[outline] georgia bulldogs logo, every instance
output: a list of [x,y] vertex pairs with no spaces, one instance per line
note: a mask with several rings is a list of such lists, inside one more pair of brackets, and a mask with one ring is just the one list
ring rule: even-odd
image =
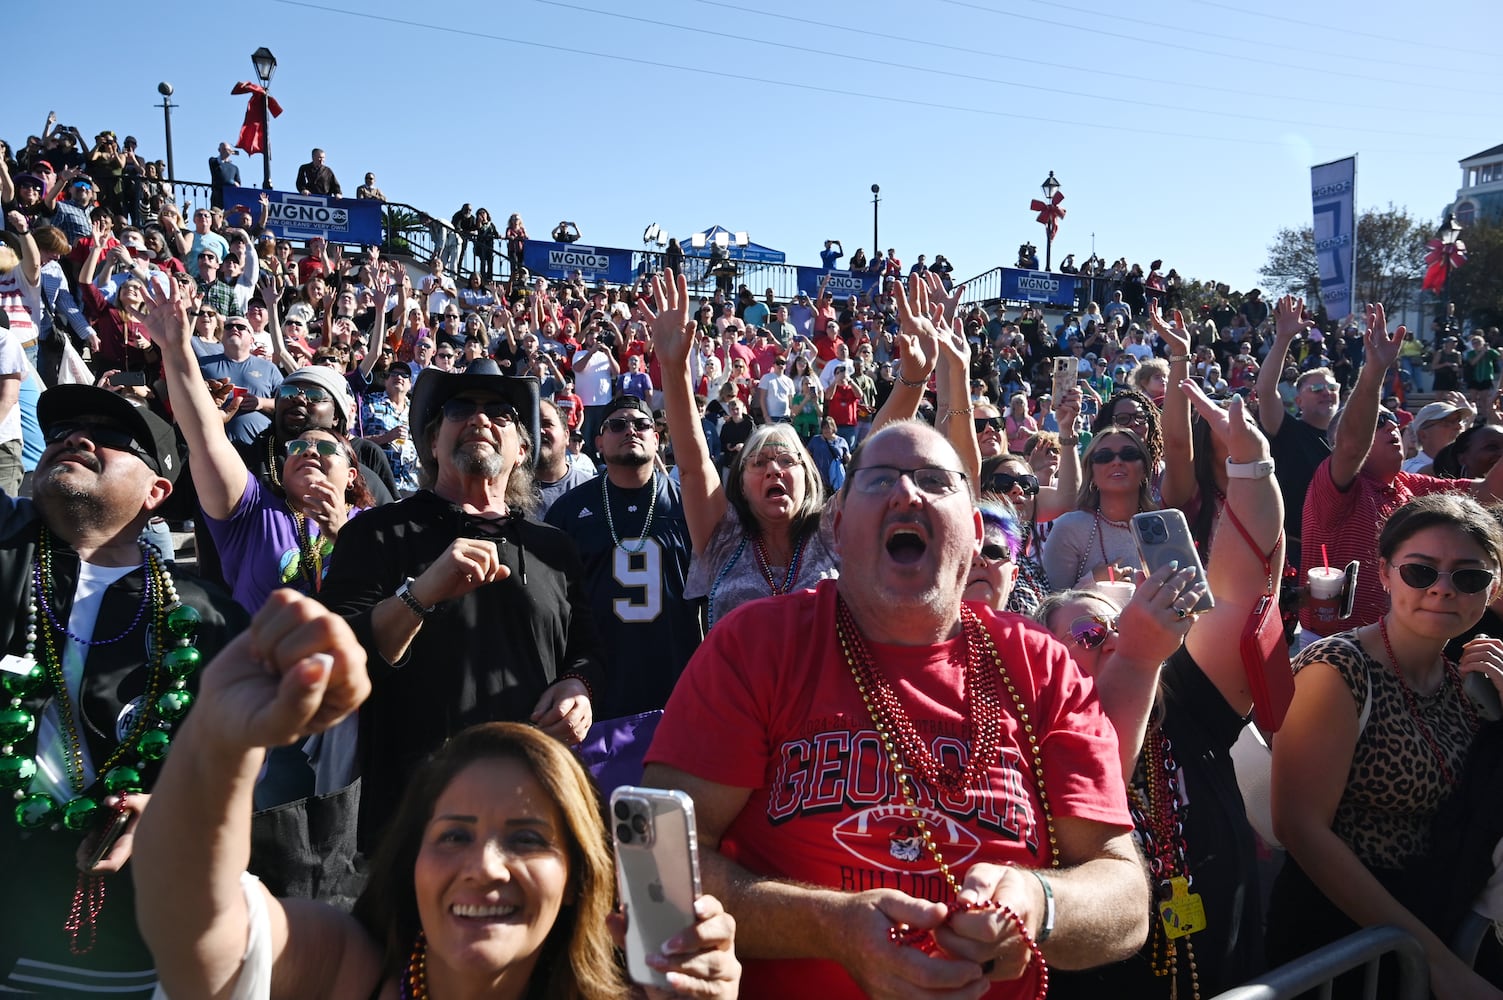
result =
[[[938,865],[924,848],[922,835],[911,810],[901,805],[883,805],[861,810],[848,816],[833,828],[834,839],[848,852],[869,866],[916,874],[938,872]],[[920,809],[920,813],[947,864],[953,868],[969,860],[981,846],[977,835],[948,816],[928,809]]]

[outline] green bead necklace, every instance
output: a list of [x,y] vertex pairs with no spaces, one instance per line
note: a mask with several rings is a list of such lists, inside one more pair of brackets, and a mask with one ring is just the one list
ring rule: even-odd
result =
[[[47,599],[52,584],[50,536],[42,528],[28,610],[25,661],[31,665],[27,673],[5,673],[1,681],[10,701],[0,712],[0,791],[13,793],[16,823],[24,829],[87,831],[99,817],[104,796],[144,792],[143,770],[164,758],[170,744],[170,728],[187,713],[194,699],[186,683],[202,663],[194,642],[201,619],[198,610],[180,602],[171,577],[155,547],[142,542],[146,583],[143,611],[149,610],[145,650],[152,665],[146,693],[132,703],[134,717],[116,748],[96,769],[102,789],[90,794],[85,783],[82,737],[78,730],[59,648],[59,633],[66,633],[66,624],[53,619]],[[39,746],[28,756],[18,753],[16,744],[36,732],[36,716],[22,702],[50,685],[63,731],[67,777],[74,795],[61,803],[46,791],[30,787],[38,772]],[[39,628],[39,601],[48,611],[46,626]],[[40,638],[43,654],[39,663],[35,652]]]

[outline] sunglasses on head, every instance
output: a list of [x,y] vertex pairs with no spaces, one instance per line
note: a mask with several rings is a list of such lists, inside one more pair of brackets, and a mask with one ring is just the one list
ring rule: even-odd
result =
[[478,412],[482,412],[491,423],[511,423],[517,416],[515,409],[507,402],[495,399],[479,400],[456,397],[445,401],[442,407],[443,416],[445,420],[456,422],[468,420]]
[[997,493],[1009,493],[1016,487],[1021,486],[1025,496],[1034,496],[1039,492],[1040,486],[1038,478],[1031,474],[1016,475],[1002,472],[992,474],[991,489]]
[[1106,448],[1101,448],[1091,453],[1090,462],[1094,465],[1104,465],[1118,459],[1126,463],[1140,462],[1145,458],[1143,452],[1133,445],[1128,445],[1116,451]]
[[293,439],[286,443],[285,450],[288,457],[294,457],[314,452],[323,457],[330,457],[343,454],[339,444],[333,441],[321,440]]
[[991,417],[979,417],[974,419],[974,423],[975,429],[978,434],[989,428],[995,431],[1001,431],[1001,422],[999,418]]
[[610,417],[603,422],[604,428],[611,433],[622,433],[630,429],[643,433],[654,429],[656,425],[651,419],[644,417],[633,418],[621,417]]
[[1095,615],[1076,618],[1069,627],[1069,639],[1080,648],[1087,650],[1097,649],[1105,642],[1108,636],[1118,632],[1118,618]]
[[284,383],[276,389],[275,397],[279,399],[289,399],[299,397],[311,404],[317,404],[329,401],[333,398],[327,391],[320,387],[306,385],[298,383]]
[[1404,583],[1414,589],[1424,590],[1435,584],[1440,577],[1447,577],[1455,590],[1464,594],[1474,594],[1482,592],[1492,585],[1495,577],[1491,570],[1476,568],[1459,569],[1451,572],[1438,571],[1435,567],[1419,563],[1409,563],[1395,567]]

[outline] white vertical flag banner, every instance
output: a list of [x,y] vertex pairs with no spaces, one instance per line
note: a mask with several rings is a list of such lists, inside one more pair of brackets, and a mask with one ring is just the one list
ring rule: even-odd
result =
[[1356,224],[1355,197],[1356,156],[1311,167],[1313,215],[1313,229],[1321,298],[1330,320],[1339,321],[1355,312],[1356,252]]

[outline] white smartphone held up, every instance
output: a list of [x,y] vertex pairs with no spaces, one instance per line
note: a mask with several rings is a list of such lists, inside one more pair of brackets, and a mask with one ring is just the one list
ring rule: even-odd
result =
[[[1145,571],[1152,573],[1171,561],[1177,561],[1180,568],[1194,568],[1198,583],[1206,585],[1205,571],[1183,513],[1175,508],[1135,514],[1132,519],[1132,531]],[[1203,596],[1191,610],[1198,613],[1211,610],[1214,606],[1214,600],[1207,586]]]
[[626,950],[628,973],[633,982],[649,986],[668,987],[666,976],[646,963],[647,956],[659,953],[665,942],[695,923],[694,902],[701,892],[697,852],[697,839],[692,798],[682,791],[628,786],[616,788],[611,797],[611,819],[620,895],[627,913]]
[[1075,388],[1078,376],[1078,364],[1073,357],[1065,356],[1059,356],[1052,359],[1051,377],[1052,381],[1052,404],[1057,408],[1065,395],[1069,390]]

